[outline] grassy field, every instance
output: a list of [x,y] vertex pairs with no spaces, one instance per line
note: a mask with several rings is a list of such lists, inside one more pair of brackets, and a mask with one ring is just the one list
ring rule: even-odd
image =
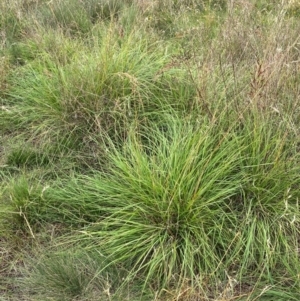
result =
[[126,301],[232,301],[285,301],[300,300],[300,155],[300,2],[295,0],[278,1],[264,0],[85,0],[0,0],[0,301]]

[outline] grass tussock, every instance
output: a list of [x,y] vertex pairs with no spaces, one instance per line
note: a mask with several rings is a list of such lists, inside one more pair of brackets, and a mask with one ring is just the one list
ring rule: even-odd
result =
[[[234,219],[230,214],[226,215],[219,203],[227,203],[237,188],[237,176],[234,172],[239,153],[234,153],[234,140],[228,141],[229,137],[214,137],[206,127],[183,126],[171,120],[164,130],[156,129],[147,134],[146,146],[141,143],[140,138],[133,136],[129,138],[121,152],[117,151],[111,159],[110,173],[106,176],[83,179],[88,189],[99,193],[100,203],[105,205],[102,211],[103,219],[87,227],[84,231],[85,235],[77,237],[89,248],[93,246],[95,237],[101,237],[105,254],[109,254],[115,262],[122,262],[129,266],[134,263],[134,273],[144,272],[147,281],[163,285],[194,278],[197,272],[210,273],[220,260],[219,247],[229,244],[233,237],[228,231]],[[218,220],[218,226],[214,224],[217,216],[223,220]],[[224,164],[225,156],[228,161]],[[210,251],[216,249],[215,254]],[[217,241],[222,237],[222,241]]]
[[3,300],[179,300],[299,300],[299,183],[299,7],[295,1],[216,1],[76,0],[17,0],[0,2],[0,294]]

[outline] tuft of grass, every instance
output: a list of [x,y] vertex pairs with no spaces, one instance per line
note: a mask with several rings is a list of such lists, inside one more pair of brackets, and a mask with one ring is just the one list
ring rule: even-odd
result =
[[80,177],[49,193],[48,205],[55,200],[62,203],[61,208],[73,223],[79,223],[85,227],[63,242],[78,245],[87,250],[100,250],[107,258],[107,265],[118,264],[129,270],[127,281],[142,279],[143,287],[151,287],[161,295],[165,290],[180,293],[188,286],[191,296],[202,294],[209,289],[215,296],[226,291],[229,284],[232,296],[239,294],[238,286],[253,286],[249,292],[255,295],[259,290],[253,283],[267,281],[276,286],[280,278],[279,272],[296,284],[299,267],[298,248],[299,222],[298,203],[299,171],[297,167],[298,157],[291,144],[284,125],[275,130],[266,126],[272,124],[271,120],[263,121],[267,116],[256,113],[251,121],[243,124],[239,131],[235,126],[222,132],[222,124],[212,124],[205,120],[190,122],[170,117],[166,123],[147,125],[131,132],[122,148],[114,148],[109,155],[109,168],[106,173],[96,173],[92,176]]
[[[5,101],[7,110],[1,112],[4,127],[9,128],[13,126],[21,130],[30,129],[27,133],[27,137],[38,136],[40,141],[55,140],[73,140],[73,145],[77,145],[79,149],[83,147],[87,150],[95,141],[99,142],[102,136],[107,133],[113,137],[126,137],[127,128],[133,122],[147,118],[157,110],[162,111],[173,107],[179,110],[188,107],[195,93],[194,85],[185,78],[186,72],[179,69],[177,64],[169,64],[169,54],[163,51],[161,44],[148,44],[145,39],[140,39],[133,33],[119,42],[115,40],[116,32],[112,30],[107,32],[103,37],[92,49],[87,51],[85,46],[81,44],[81,49],[71,61],[62,64],[57,61],[58,57],[54,52],[52,57],[47,53],[40,53],[39,58],[15,71],[10,78],[11,88]],[[66,46],[61,46],[62,52],[61,57],[68,57],[69,41],[66,39]],[[92,157],[97,155],[90,151],[86,154]]]
[[[296,146],[293,142],[294,136],[290,136],[285,123],[271,125],[275,120],[263,113],[253,115],[245,124],[241,133],[243,149],[240,169],[242,181],[241,186],[241,195],[232,202],[230,206],[240,221],[237,229],[241,235],[238,244],[241,263],[238,270],[242,278],[251,273],[256,275],[260,274],[273,284],[277,278],[282,276],[295,281],[300,267],[298,250],[299,224],[299,194],[298,189],[300,181],[298,164],[299,158]],[[280,269],[281,276],[277,273]]]
[[[219,133],[204,123],[195,125],[181,123],[171,118],[164,128],[155,127],[142,137],[132,133],[121,150],[115,150],[110,156],[110,173],[82,179],[81,189],[92,192],[98,196],[98,202],[103,212],[98,221],[85,228],[71,239],[89,249],[100,248],[112,262],[122,264],[131,270],[131,276],[143,277],[145,286],[151,284],[159,290],[173,285],[180,286],[188,279],[193,283],[204,277],[214,277],[214,271],[218,269],[221,259],[225,257],[229,247],[234,239],[233,231],[236,218],[228,211],[229,199],[239,191],[239,175],[236,169],[240,154],[236,149],[236,140],[228,135]],[[221,269],[227,265],[223,261]],[[218,270],[218,276],[223,273]]]
[[[138,289],[135,283],[131,283],[130,289],[125,292],[119,292],[119,288],[124,281],[127,271],[120,266],[113,265],[107,266],[106,259],[97,252],[93,252],[76,249],[72,249],[56,251],[50,251],[48,250],[41,255],[38,262],[30,260],[34,265],[33,270],[29,273],[27,278],[22,282],[21,287],[25,290],[27,294],[35,294],[35,300],[44,300],[45,295],[49,298],[56,300],[103,300],[137,300],[135,294]],[[146,299],[151,300],[151,297]]]
[[43,6],[43,9],[41,11],[41,22],[44,26],[48,26],[51,28],[58,28],[63,29],[66,34],[74,35],[79,34],[86,34],[90,30],[93,25],[84,7],[80,1],[76,0],[69,0],[65,1],[54,1],[50,2],[48,6]]
[[98,267],[96,263],[89,262],[81,255],[80,257],[74,253],[67,253],[54,254],[46,256],[43,256],[39,263],[35,264],[35,269],[33,273],[31,273],[30,282],[31,290],[39,292],[41,294],[47,292],[47,297],[61,298],[64,300],[72,300],[73,298],[83,296],[93,276],[93,272]]
[[36,151],[34,150],[19,148],[21,149],[16,149],[11,152],[7,157],[7,162],[5,163],[9,166],[16,167],[18,168],[23,167],[44,166],[49,164],[49,157],[40,153],[36,153]]
[[122,1],[118,0],[102,0],[98,1],[94,0],[89,1],[69,0],[66,1],[56,0],[48,3],[48,5],[44,5],[37,13],[39,23],[41,23],[43,27],[63,30],[62,31],[66,34],[72,36],[80,36],[82,37],[87,36],[95,24],[101,22],[105,22],[116,19],[120,16],[125,8],[133,5],[131,0]]
[[35,238],[34,232],[38,223],[42,221],[43,212],[44,208],[42,194],[43,196],[43,188],[41,184],[31,183],[25,175],[14,179],[12,179],[5,184],[3,188],[3,193],[0,197],[1,215],[2,221],[9,225],[8,229],[16,233],[19,231],[27,234],[33,238]]
[[1,40],[1,46],[4,46],[9,45],[17,40],[21,39],[22,35],[26,22],[22,22],[24,21],[21,17],[20,10],[19,8],[15,2],[11,3],[11,5],[7,5],[5,2],[1,2],[0,7],[2,14],[1,12],[0,16]]

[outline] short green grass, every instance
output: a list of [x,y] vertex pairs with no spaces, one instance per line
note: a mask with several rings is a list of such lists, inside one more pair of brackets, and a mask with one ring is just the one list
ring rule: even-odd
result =
[[160,301],[299,300],[300,280],[299,243],[300,239],[299,94],[299,6],[296,1],[242,0],[235,1],[209,0],[156,1],[140,0],[67,0],[16,0],[0,2],[0,300],[64,301],[125,300]]

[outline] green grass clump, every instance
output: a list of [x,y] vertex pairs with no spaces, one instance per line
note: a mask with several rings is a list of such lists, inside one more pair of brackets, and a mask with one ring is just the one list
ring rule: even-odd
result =
[[0,23],[2,42],[4,44],[10,44],[15,41],[20,39],[22,35],[22,31],[24,28],[25,22],[22,22],[22,21],[19,14],[18,13],[18,9],[15,4],[16,3],[12,3],[12,5],[8,6],[3,2],[0,5],[0,10],[5,13],[1,13],[0,18]]
[[25,176],[26,175],[7,181],[3,187],[3,193],[0,197],[1,205],[1,209],[0,213],[2,221],[8,224],[7,231],[16,233],[20,231],[34,238],[34,232],[37,228],[36,227],[43,219],[43,211],[45,208],[43,202],[43,186],[38,183],[31,183]]
[[[63,300],[72,300],[73,298],[81,296],[87,293],[88,288],[96,273],[99,262],[92,261],[89,257],[83,254],[78,254],[78,252],[66,252],[61,254],[44,255],[38,263],[36,264],[34,272],[35,277],[31,281],[30,285],[34,290],[34,287],[40,287],[39,293],[42,297],[43,293],[56,298],[60,298]],[[104,280],[102,284],[105,284]]]
[[46,156],[29,149],[23,149],[22,148],[14,150],[8,155],[7,160],[7,165],[17,167],[23,167],[28,166],[26,167],[40,166],[44,166],[49,164],[49,158]]
[[[276,123],[274,116],[268,116],[265,112],[252,116],[247,122],[242,130],[242,143],[243,147],[240,171],[242,180],[241,195],[232,201],[230,206],[239,221],[238,232],[240,236],[237,246],[240,250],[238,257],[241,261],[238,268],[241,279],[252,273],[258,275],[273,284],[280,278],[284,278],[297,281],[295,277],[299,271],[298,242],[295,238],[299,236],[299,207],[298,203],[299,195],[299,156],[294,142],[295,136],[289,134],[285,123]],[[273,122],[274,126],[270,126]]]
[[160,288],[172,285],[181,285],[188,279],[194,283],[200,275],[215,276],[213,274],[234,238],[234,217],[229,210],[230,198],[239,192],[239,174],[237,170],[240,154],[236,149],[236,139],[229,135],[218,133],[204,122],[196,125],[182,124],[171,118],[163,128],[154,128],[143,136],[131,134],[121,151],[115,150],[110,157],[111,166],[108,174],[84,178],[81,188],[98,195],[98,202],[103,212],[98,221],[85,228],[82,235],[75,236],[74,240],[88,248],[100,248],[113,261],[132,269],[131,273],[145,278],[145,283],[150,283]]
[[132,0],[121,1],[119,0],[103,0],[97,1],[93,0],[84,2],[77,0],[68,0],[66,1],[57,0],[50,2],[46,7],[45,5],[41,7],[40,11],[37,12],[38,20],[44,27],[48,28],[61,29],[65,33],[72,36],[87,36],[89,32],[93,29],[94,24],[101,22],[105,22],[116,19],[122,15],[123,10],[132,5]]
[[[193,84],[184,76],[186,72],[179,70],[175,64],[165,68],[169,61],[169,54],[163,51],[161,43],[151,44],[132,33],[120,41],[116,40],[117,34],[112,27],[89,51],[83,44],[71,43],[80,47],[77,54],[72,56],[72,61],[62,63],[63,57],[67,58],[69,54],[69,40],[65,40],[66,46],[60,46],[61,51],[58,55],[41,52],[36,60],[16,70],[10,77],[9,83],[12,87],[7,96],[5,103],[8,109],[1,112],[4,127],[9,128],[13,126],[21,130],[30,129],[26,134],[30,138],[34,135],[38,135],[45,141],[50,139],[51,143],[62,140],[67,141],[73,140],[73,145],[77,145],[77,149],[87,149],[107,133],[113,137],[126,137],[127,128],[134,121],[150,117],[152,112],[165,110],[171,107],[183,110],[192,101],[195,91]],[[86,151],[87,155],[96,156],[90,151]]]
[[225,283],[231,279],[241,284],[270,280],[275,285],[279,278],[278,267],[291,282],[297,282],[296,276],[300,267],[296,250],[299,218],[298,201],[299,170],[296,164],[298,157],[291,148],[284,127],[274,133],[265,125],[272,123],[263,121],[258,112],[252,121],[244,124],[240,131],[222,131],[222,125],[210,124],[204,119],[198,122],[183,122],[173,117],[164,124],[140,129],[139,133],[131,132],[122,148],[115,148],[109,155],[109,168],[106,173],[97,173],[92,176],[80,177],[49,192],[48,204],[56,200],[61,203],[62,212],[72,221],[85,227],[66,241],[78,245],[87,250],[98,250],[107,257],[107,265],[118,264],[129,270],[127,281],[143,278],[144,288],[149,286],[161,293],[165,289],[179,291],[187,285],[200,293],[210,288],[217,296],[223,288],[214,285],[220,282]]

